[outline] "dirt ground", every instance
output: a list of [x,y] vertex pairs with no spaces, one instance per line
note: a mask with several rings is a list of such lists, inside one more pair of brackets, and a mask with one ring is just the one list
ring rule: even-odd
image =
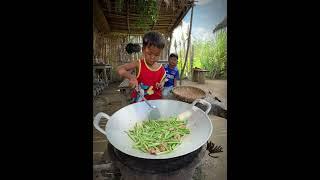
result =
[[[212,115],[209,115],[213,125],[213,132],[209,141],[211,141],[217,145],[221,145],[223,148],[223,152],[216,154],[219,158],[213,158],[206,154],[200,165],[197,169],[193,178],[195,180],[210,180],[214,179],[219,180],[227,180],[227,120],[223,118]],[[96,98],[93,103],[93,114],[95,115],[99,112],[104,112],[111,116],[115,112],[126,105],[121,99],[120,90],[119,92],[118,85],[121,83],[113,83],[106,88],[103,93]],[[182,85],[194,86],[200,88],[206,92],[210,91],[221,100],[227,105],[227,80],[206,80],[206,84],[200,84],[187,80],[182,81]],[[93,165],[98,164],[106,160],[103,154],[105,152],[106,148],[107,141],[105,136],[93,128]],[[100,124],[101,127],[104,128],[106,121],[102,120]]]

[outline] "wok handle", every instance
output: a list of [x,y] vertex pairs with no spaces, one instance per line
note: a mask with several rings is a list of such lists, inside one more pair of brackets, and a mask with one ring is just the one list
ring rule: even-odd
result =
[[195,106],[196,103],[200,103],[206,105],[207,106],[207,110],[204,112],[207,114],[210,112],[211,108],[212,107],[210,103],[203,99],[197,99],[193,101],[192,106]]
[[100,132],[105,135],[106,135],[106,133],[99,125],[100,122],[102,117],[103,117],[109,120],[111,117],[108,115],[102,112],[98,113],[94,118],[94,119],[93,123],[95,128]]

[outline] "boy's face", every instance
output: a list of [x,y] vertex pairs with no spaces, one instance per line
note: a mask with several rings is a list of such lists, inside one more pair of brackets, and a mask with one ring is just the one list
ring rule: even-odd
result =
[[159,60],[161,52],[161,49],[158,48],[154,46],[148,46],[150,47],[146,47],[142,49],[142,51],[145,57],[146,62],[148,65],[152,65]]
[[177,58],[175,57],[169,57],[169,64],[171,67],[175,67],[177,64]]

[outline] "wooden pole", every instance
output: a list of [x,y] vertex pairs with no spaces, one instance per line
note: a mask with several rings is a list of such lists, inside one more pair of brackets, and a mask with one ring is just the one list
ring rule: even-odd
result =
[[192,49],[193,45],[191,41],[189,46],[191,46],[191,47],[190,51],[188,55],[189,55],[189,60],[187,64],[187,70],[188,78],[190,75],[191,71],[190,67],[191,69],[190,64],[191,66],[191,62],[192,56],[191,58],[192,54]]
[[193,14],[194,2],[193,2],[191,11],[190,26],[188,35],[188,39],[187,50],[185,58],[184,65],[181,72],[180,79],[180,86],[182,85],[183,75],[187,61],[188,54],[189,50],[189,48],[191,37],[192,24]]
[[170,38],[168,50],[167,57],[168,58],[170,54],[170,52],[172,41],[172,36],[173,32],[170,33]]
[[191,48],[192,46],[191,50],[190,65],[190,72],[192,78],[193,76],[193,68],[194,54],[194,46],[192,43]]
[[177,43],[175,38],[174,45],[175,49],[175,53],[178,54],[177,49]]

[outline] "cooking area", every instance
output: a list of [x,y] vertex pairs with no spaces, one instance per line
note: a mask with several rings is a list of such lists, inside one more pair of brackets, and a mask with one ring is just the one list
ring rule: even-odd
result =
[[122,178],[127,180],[136,179],[148,180],[149,179],[162,179],[185,180],[192,179],[192,176],[196,167],[200,162],[203,157],[204,153],[204,149],[200,148],[193,152],[183,156],[175,158],[158,160],[154,160],[131,157],[119,151],[114,148],[112,148],[109,152],[112,159],[116,164],[116,165],[120,170]]
[[[215,9],[216,14],[207,13],[213,11],[205,7],[223,7],[218,4],[227,0],[217,2],[213,1],[175,0],[171,1],[161,0],[93,0],[93,95],[93,115],[92,119],[93,131],[93,180],[209,180],[214,179],[227,180],[227,104],[226,24],[216,25],[222,20],[226,22],[226,9]],[[212,22],[203,24],[205,15],[213,15]],[[203,25],[209,25],[205,29],[206,33],[198,31]]]
[[[123,179],[129,179],[135,177],[138,179],[153,179],[151,178],[160,179],[170,178],[174,180],[177,179],[186,179],[191,178],[195,180],[204,179],[202,180],[219,179],[226,179],[227,155],[227,121],[225,118],[214,115],[215,111],[211,111],[208,116],[212,124],[212,133],[208,140],[210,142],[215,143],[214,147],[221,146],[223,152],[210,154],[209,150],[205,150],[209,147],[213,150],[212,146],[208,146],[207,142],[200,147],[191,153],[184,156],[176,157],[177,158],[151,160],[138,158],[123,153],[112,146],[108,141],[105,135],[94,128],[93,143],[94,167],[94,179],[100,180],[105,179],[118,179],[122,176]],[[110,85],[103,93],[96,98],[93,105],[94,115],[98,114],[100,112],[104,112],[107,114],[112,115],[123,107],[121,97],[118,86],[121,83],[116,83]],[[222,80],[207,80],[207,84],[203,84],[199,85],[197,82],[185,81],[185,85],[199,87],[207,92],[212,91],[221,100],[226,100],[226,81]],[[107,121],[106,119],[101,119],[100,126],[103,130]],[[208,97],[204,98],[209,101],[214,98],[207,93]],[[215,158],[211,157],[213,156],[218,156]]]

